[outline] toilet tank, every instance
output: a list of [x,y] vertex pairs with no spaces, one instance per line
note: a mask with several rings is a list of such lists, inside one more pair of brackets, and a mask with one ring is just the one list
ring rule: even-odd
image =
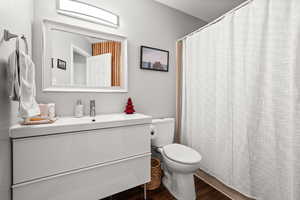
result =
[[151,145],[155,147],[162,147],[169,144],[172,144],[174,139],[175,125],[175,119],[173,118],[163,118],[161,119],[154,119],[152,120],[151,131]]

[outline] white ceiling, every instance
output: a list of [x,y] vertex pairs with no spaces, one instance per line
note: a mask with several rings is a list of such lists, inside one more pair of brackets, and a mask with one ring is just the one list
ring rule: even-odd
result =
[[186,13],[190,15],[194,16],[203,20],[209,22],[217,18],[223,14],[237,6],[247,0],[154,0],[156,1]]

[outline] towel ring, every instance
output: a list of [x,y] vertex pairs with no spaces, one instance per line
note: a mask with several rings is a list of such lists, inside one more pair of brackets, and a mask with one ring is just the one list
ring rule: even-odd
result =
[[[15,34],[10,33],[8,30],[4,30],[4,41],[8,41],[13,38],[18,38],[19,36]],[[27,55],[29,50],[28,46],[28,43],[26,38],[25,35],[23,35],[20,38],[24,41],[25,47],[25,51]],[[18,51],[19,49],[19,41],[16,41],[16,45]]]
[[28,43],[26,38],[23,34],[21,37],[21,38],[24,42],[25,44],[25,51],[28,56],[28,50],[29,52],[28,47]]

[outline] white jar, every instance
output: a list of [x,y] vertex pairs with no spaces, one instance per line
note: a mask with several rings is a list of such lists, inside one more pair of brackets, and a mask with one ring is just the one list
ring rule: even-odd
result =
[[48,106],[48,116],[50,120],[55,120],[56,115],[55,108],[55,104],[53,103],[49,103]]

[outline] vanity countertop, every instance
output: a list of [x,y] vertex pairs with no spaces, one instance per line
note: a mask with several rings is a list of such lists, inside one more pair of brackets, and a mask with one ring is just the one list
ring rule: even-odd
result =
[[151,124],[152,117],[147,115],[139,114],[134,114],[128,115],[121,113],[117,113],[119,114],[114,114],[96,115],[94,123],[91,117],[87,116],[81,118],[69,117],[64,117],[60,118],[55,122],[51,124],[31,125],[19,125],[21,124],[13,125],[10,129],[10,138],[16,139],[21,138],[49,135],[53,134],[62,133],[93,130],[107,128],[136,125],[143,124]]

